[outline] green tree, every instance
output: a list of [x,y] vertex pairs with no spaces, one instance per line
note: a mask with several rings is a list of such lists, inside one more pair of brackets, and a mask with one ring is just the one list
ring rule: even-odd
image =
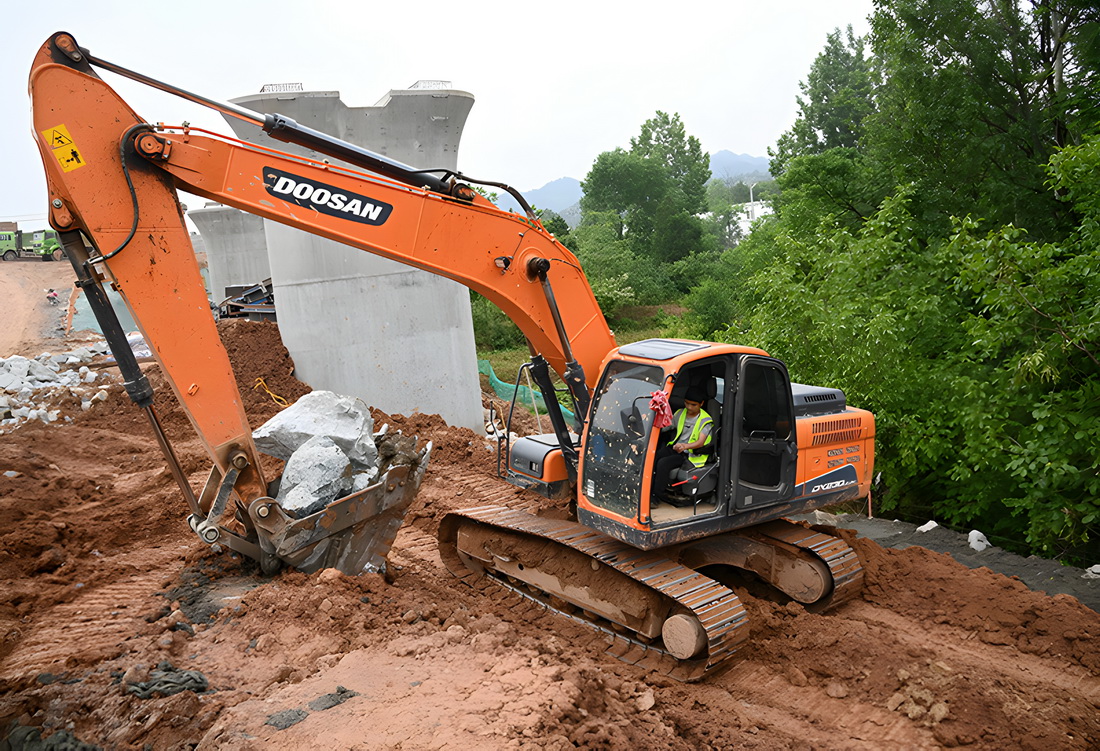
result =
[[654,227],[654,217],[672,188],[666,171],[661,163],[621,149],[599,154],[582,185],[584,193],[581,202],[582,213],[613,213],[618,217],[617,232],[620,239],[624,238],[628,226],[633,237],[648,241]]
[[585,214],[581,224],[574,233],[580,249],[578,255],[601,308],[607,318],[613,318],[619,308],[628,304],[647,304],[660,301],[662,295],[663,281],[652,262],[637,255],[626,240],[619,236],[620,218],[615,212],[590,212]]
[[688,309],[681,334],[688,338],[716,341],[739,341],[746,333],[749,318],[759,303],[753,298],[754,292],[748,284],[754,275],[776,262],[776,233],[780,226],[774,217],[765,217],[748,237],[738,244],[735,252],[722,253],[706,274],[683,300]]
[[797,97],[799,114],[791,130],[782,135],[772,156],[771,169],[773,175],[783,175],[790,160],[797,156],[821,153],[834,148],[856,149],[861,143],[864,120],[875,111],[875,93],[877,80],[870,56],[866,53],[866,38],[854,36],[852,27],[848,25],[844,41],[838,28],[828,35],[825,49],[818,55],[805,82],[799,83],[804,97]]
[[[630,286],[639,296],[652,287],[643,276],[664,279],[658,288],[665,299],[685,291],[692,275],[675,271],[687,271],[691,266],[670,267],[698,254],[714,254],[719,245],[699,215],[706,211],[706,184],[709,178],[709,158],[696,138],[687,135],[680,117],[658,111],[655,117],[644,123],[639,136],[632,139],[630,151],[619,148],[599,155],[583,183],[584,195],[581,204],[583,216],[599,216],[599,226],[614,229],[615,240],[623,242],[631,258],[651,264],[647,274],[640,267],[627,272]],[[601,250],[600,246],[586,245],[586,237],[596,237],[593,233],[578,233],[581,255],[587,258],[586,268],[595,288],[602,276],[590,267]]]
[[797,98],[799,113],[792,128],[779,138],[776,149],[768,151],[772,158],[770,168],[781,190],[773,202],[777,213],[789,217],[789,227],[813,234],[821,223],[855,230],[876,210],[894,184],[881,165],[870,156],[866,144],[866,122],[875,113],[878,78],[864,38],[855,36],[849,26],[843,39],[839,28],[828,35],[825,48],[814,61],[806,82],[800,84],[803,96]]
[[1059,196],[1046,190],[1044,166],[1057,149],[1076,143],[1095,129],[1100,111],[1096,67],[1096,43],[1100,6],[1079,0],[1033,0],[1030,4],[998,1],[977,3],[972,0],[881,0],[872,19],[872,41],[885,81],[877,96],[878,112],[866,122],[873,156],[890,168],[895,183],[916,185],[914,211],[941,234],[951,231],[947,216],[973,214],[999,225],[1012,223],[1048,240],[1063,236],[1074,225]]
[[[773,157],[780,187],[776,213],[712,267],[710,276],[692,290],[685,324],[695,335],[759,345],[785,360],[799,380],[844,388],[851,401],[876,413],[880,506],[896,514],[984,530],[997,544],[1082,560],[1100,556],[1100,261],[1100,101],[1097,93],[1100,7],[1080,0],[1036,0],[1030,3],[962,0],[878,0],[871,34],[872,110],[852,115],[848,128],[823,128],[810,106],[812,86],[805,85],[800,120]],[[835,38],[815,68],[842,52]]]
[[659,110],[654,117],[643,124],[640,135],[631,139],[631,153],[662,165],[665,173],[677,192],[677,209],[692,215],[701,213],[706,210],[706,185],[711,176],[708,155],[704,152],[699,139],[687,135],[679,114],[669,115]]
[[[889,199],[854,232],[842,228],[819,232],[812,241],[787,231],[780,217],[758,242],[756,233],[737,249],[748,251],[726,281],[718,275],[692,292],[693,318],[716,338],[755,344],[784,359],[800,380],[843,387],[853,403],[871,409],[878,419],[876,468],[884,475],[887,492],[878,496],[885,510],[936,518],[963,528],[980,528],[1004,546],[1079,559],[1100,553],[1100,457],[1100,279],[1100,137],[1060,153],[1051,163],[1051,189],[1065,194],[1081,224],[1066,240],[1056,243],[1029,240],[1028,233],[1008,225],[985,231],[976,219],[958,219],[948,237],[930,239],[912,210],[912,187]],[[724,305],[729,321],[724,333],[709,312]]]
[[1055,154],[1048,169],[1051,187],[1065,197],[1080,223],[1066,239],[1053,243],[1031,241],[1025,232],[1009,226],[982,233],[974,220],[960,220],[947,248],[959,261],[958,290],[976,303],[964,322],[971,345],[970,357],[993,367],[988,384],[991,412],[967,428],[976,438],[975,460],[1007,477],[1003,501],[1016,519],[1026,522],[1027,541],[1044,552],[1061,552],[1063,547],[1092,543],[1093,555],[1100,554],[1100,426],[1100,136]]
[[472,320],[476,347],[480,351],[489,351],[523,346],[526,340],[520,329],[508,316],[489,300],[470,290]]
[[714,244],[721,250],[728,250],[736,247],[743,238],[743,233],[741,227],[741,219],[746,215],[744,210],[730,203],[720,203],[712,200],[709,214],[705,221],[705,226],[708,232],[712,235]]
[[855,148],[839,147],[816,154],[801,155],[791,159],[777,181],[783,189],[773,202],[776,211],[787,220],[790,231],[811,235],[819,231],[821,225],[847,228],[854,231],[874,213],[888,193],[890,184],[880,165]]

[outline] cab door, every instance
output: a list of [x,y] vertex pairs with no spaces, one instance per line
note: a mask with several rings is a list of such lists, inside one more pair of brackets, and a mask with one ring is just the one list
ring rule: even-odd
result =
[[731,432],[733,457],[730,487],[733,513],[755,509],[788,500],[792,495],[795,484],[797,464],[797,443],[792,394],[789,376],[783,363],[771,358],[749,355],[741,358],[736,384],[735,407]]

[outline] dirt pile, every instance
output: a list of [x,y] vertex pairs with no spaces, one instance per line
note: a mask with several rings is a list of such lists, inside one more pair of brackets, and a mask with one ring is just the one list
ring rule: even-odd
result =
[[[1049,596],[1029,590],[1022,582],[983,569],[959,571],[959,564],[949,556],[917,547],[902,551],[885,549],[870,541],[848,536],[866,568],[864,600],[913,617],[930,617],[933,622],[963,629],[985,644],[1013,647],[1023,653],[1034,655],[1060,655],[1086,668],[1094,674],[1100,674],[1100,651],[1095,644],[1097,615],[1093,610],[1082,608],[1076,599],[1066,595]],[[923,584],[919,588],[908,585],[919,578]]]
[[[200,544],[184,523],[185,509],[146,424],[119,387],[111,387],[106,409],[79,414],[69,426],[24,425],[0,441],[0,470],[15,469],[18,477],[0,477],[0,633],[0,737],[66,733],[104,748],[288,749],[292,748],[667,749],[914,749],[965,746],[972,748],[1088,749],[1100,746],[1100,615],[1066,596],[1049,598],[1003,576],[963,567],[947,556],[916,548],[894,551],[849,534],[866,568],[864,596],[823,616],[756,598],[741,587],[754,634],[729,672],[686,686],[605,656],[602,638],[497,588],[474,589],[458,583],[441,565],[433,539],[439,518],[449,510],[490,503],[536,507],[538,502],[497,478],[492,444],[470,430],[448,427],[438,416],[375,414],[376,421],[435,442],[427,477],[391,555],[391,577],[289,572],[264,579],[252,564]],[[309,388],[295,380],[275,325],[234,322],[220,324],[251,422],[256,426]],[[154,366],[157,408],[194,486],[205,480],[207,460]],[[127,688],[145,684],[164,666],[201,674],[209,688],[141,698]]]

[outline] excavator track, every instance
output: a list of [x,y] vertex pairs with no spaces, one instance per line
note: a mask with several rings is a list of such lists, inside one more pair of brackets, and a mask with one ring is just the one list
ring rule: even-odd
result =
[[[474,587],[499,585],[527,600],[599,633],[608,641],[607,653],[623,661],[687,682],[697,681],[726,667],[748,636],[748,616],[738,596],[724,585],[667,557],[674,552],[679,557],[690,544],[660,553],[642,551],[576,523],[542,518],[523,510],[493,506],[483,506],[446,515],[439,529],[440,555],[448,570]],[[529,549],[549,543],[559,547],[563,555],[571,550],[593,563],[593,568],[603,566],[626,578],[619,585],[622,599],[641,599],[626,593],[628,583],[645,588],[663,601],[656,608],[695,618],[705,635],[705,648],[689,659],[672,654],[662,639],[647,638],[624,627],[622,618],[602,617],[574,601],[559,598],[539,587],[512,575],[525,567],[509,553],[463,550],[460,541],[463,524],[487,534],[522,535],[521,547]],[[809,611],[819,613],[858,596],[862,590],[863,570],[855,551],[840,538],[780,518],[729,535],[739,537],[747,532],[752,538],[809,559],[830,578],[826,592],[814,601],[802,601]]]
[[[481,574],[558,614],[600,631],[610,642],[606,652],[625,662],[660,672],[681,681],[696,681],[725,667],[748,635],[747,615],[743,604],[734,592],[720,583],[655,553],[645,552],[573,522],[545,519],[521,511],[493,506],[484,506],[449,514],[442,521],[439,532],[440,553],[444,563],[456,576],[474,585]],[[490,567],[479,570],[470,566],[468,551],[460,551],[459,537],[462,526],[473,524],[479,530],[521,536],[535,545],[549,543],[578,552],[593,562],[593,567],[606,566],[630,581],[622,581],[624,591],[632,583],[652,591],[672,616],[667,620],[695,618],[702,628],[700,649],[697,655],[684,659],[674,656],[665,645],[669,632],[665,630],[663,639],[646,639],[617,624],[581,610],[580,615],[556,598],[549,596]]]
[[855,551],[840,538],[799,525],[784,519],[780,519],[757,526],[753,529],[766,537],[801,550],[814,556],[828,566],[832,581],[831,591],[822,599],[806,606],[809,611],[818,613],[852,599],[861,593],[864,575],[862,566]]

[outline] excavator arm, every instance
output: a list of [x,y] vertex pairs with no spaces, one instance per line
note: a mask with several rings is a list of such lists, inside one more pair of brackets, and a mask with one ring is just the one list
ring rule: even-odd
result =
[[[583,372],[594,373],[615,342],[577,259],[533,218],[501,211],[461,182],[415,171],[277,116],[261,116],[220,104],[217,109],[260,121],[281,140],[305,143],[352,166],[294,156],[197,129],[146,124],[92,68],[100,62],[65,32],[54,34],[38,52],[30,76],[34,131],[48,179],[51,224],[63,234],[81,286],[91,291],[107,281],[121,294],[217,468],[207,488],[197,500],[176,471],[196,519],[223,511],[228,488],[246,503],[266,495],[267,489],[229,361],[214,324],[176,191],[183,190],[458,281],[493,301],[520,327],[536,356],[560,374],[579,402],[587,405],[590,389]],[[151,407],[150,392],[135,364],[125,376],[132,399],[147,410],[172,466],[176,464]],[[96,252],[84,253],[78,232],[89,238]],[[154,82],[159,87],[205,103],[200,97]],[[126,74],[126,70],[104,62],[103,67]],[[558,414],[558,434],[568,430]]]

